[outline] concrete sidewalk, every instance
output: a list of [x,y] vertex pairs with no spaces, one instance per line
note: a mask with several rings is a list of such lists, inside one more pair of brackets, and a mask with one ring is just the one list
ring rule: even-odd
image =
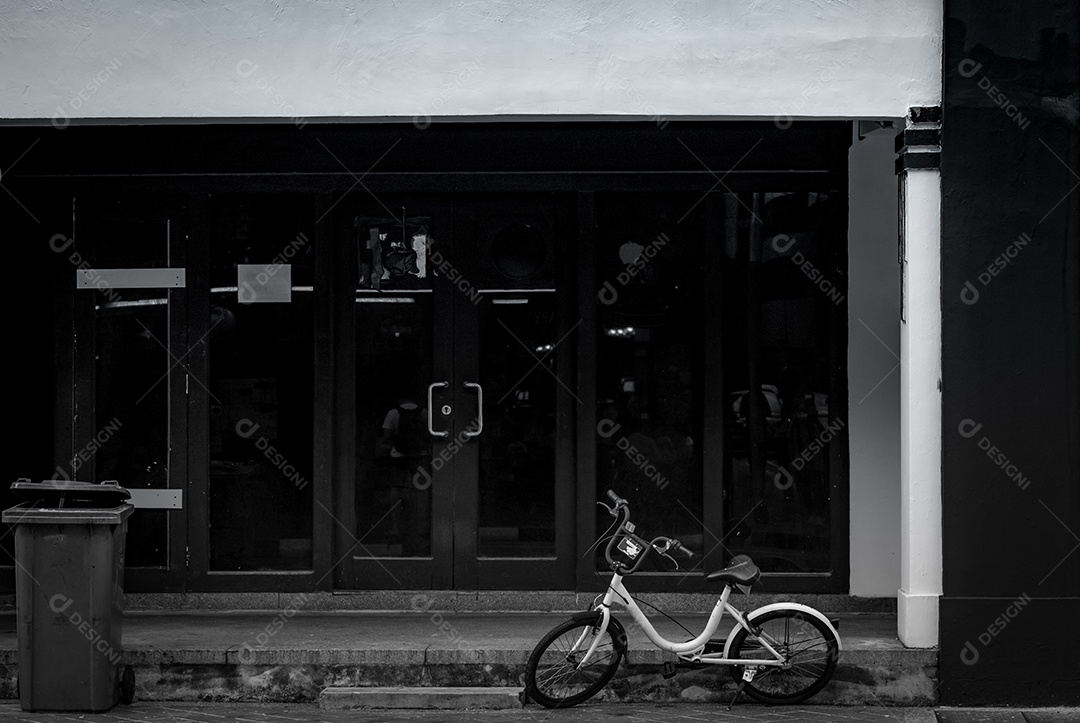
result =
[[[286,617],[281,611],[243,611],[237,612],[194,611],[190,612],[125,612],[123,642],[125,650],[135,652],[171,650],[194,663],[208,653],[212,662],[275,663],[302,651],[311,661],[371,660],[376,652],[380,661],[408,658],[452,657],[467,660],[481,652],[528,652],[555,625],[569,618],[570,613],[458,613],[433,611],[426,613],[378,613],[357,611],[302,612]],[[897,638],[894,615],[848,613],[833,616],[839,619],[843,650],[862,654],[916,652],[904,648]],[[673,640],[684,640],[702,631],[708,617],[697,613],[673,616],[691,631],[692,635],[658,614],[649,618],[660,634]],[[632,657],[660,662],[668,657],[657,649],[627,614],[615,613],[627,629]],[[0,650],[14,648],[14,636],[7,638],[8,625],[0,635]],[[714,637],[724,638],[734,623],[725,618]]]
[[[298,612],[290,615],[277,611],[192,611],[170,612],[132,611],[124,613],[123,646],[126,653],[144,659],[166,650],[188,662],[278,662],[302,652],[316,660],[369,659],[377,651],[381,658],[423,657],[423,653],[452,652],[466,656],[483,651],[530,651],[549,629],[570,617],[570,613],[458,613],[433,611],[428,613],[343,611],[325,612]],[[931,651],[913,651],[904,648],[896,636],[895,615],[872,613],[839,613],[840,633],[844,650],[862,654],[907,652],[937,655]],[[661,654],[633,623],[628,614],[615,613],[629,632],[631,656],[661,659]],[[15,614],[0,612],[0,652],[16,650]],[[657,615],[649,618],[659,633],[675,641],[692,637],[670,620]],[[696,635],[703,628],[708,616],[682,613],[674,617]],[[714,637],[724,637],[732,627],[732,620],[725,619]]]
[[[533,647],[550,628],[569,617],[569,613],[412,613],[239,611],[133,612],[125,613],[122,664],[134,666],[140,699],[157,701],[316,702],[326,688],[373,687],[521,687],[525,662]],[[813,699],[815,704],[916,706],[936,703],[937,650],[906,650],[895,637],[895,615],[876,613],[842,613],[837,615],[843,647],[840,663],[831,683]],[[726,704],[734,690],[728,669],[682,670],[672,679],[662,678],[661,665],[676,658],[655,648],[624,614],[630,638],[628,659],[600,698],[610,703],[696,702]],[[0,614],[0,689],[0,697],[15,698],[17,664],[14,614]],[[661,635],[682,641],[692,636],[658,615],[654,622]],[[704,626],[705,615],[684,614],[675,617],[696,634]],[[726,621],[715,637],[724,637],[731,628]]]
[[[277,663],[304,657],[311,662],[326,661],[386,662],[440,658],[474,659],[480,654],[528,653],[548,630],[569,617],[570,613],[421,613],[344,611],[287,613],[247,610],[243,611],[192,611],[170,612],[132,611],[124,613],[123,642],[125,657],[137,662],[150,662],[166,650],[176,662],[203,663]],[[936,658],[936,652],[906,650],[896,637],[895,615],[872,613],[841,613],[839,630],[844,650],[863,657],[903,652]],[[626,614],[615,613],[628,630],[631,656],[645,660],[666,660]],[[0,613],[0,654],[15,652],[17,644],[14,613]],[[657,615],[649,618],[660,634],[679,641],[691,637],[671,621]],[[707,616],[683,613],[674,617],[696,634],[704,627]],[[724,620],[714,637],[724,637],[731,628],[731,620]]]

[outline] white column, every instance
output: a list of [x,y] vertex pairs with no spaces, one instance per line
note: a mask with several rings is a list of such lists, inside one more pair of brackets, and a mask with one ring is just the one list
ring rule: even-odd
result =
[[[901,585],[898,594],[898,637],[907,647],[928,648],[938,645],[938,603],[942,593],[941,402],[941,178],[937,163],[920,163],[913,158],[924,153],[939,154],[939,146],[908,147],[900,159],[901,209],[903,245],[903,298],[901,330]],[[909,123],[908,129],[926,129],[925,125]]]

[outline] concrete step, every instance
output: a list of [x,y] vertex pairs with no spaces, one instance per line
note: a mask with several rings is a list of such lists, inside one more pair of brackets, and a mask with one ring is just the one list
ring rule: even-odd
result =
[[[122,663],[134,666],[139,700],[316,702],[326,688],[423,688],[468,687],[523,689],[522,676],[529,653],[546,632],[569,616],[565,613],[459,613],[432,611],[422,613],[302,612],[290,607],[269,611],[126,612],[124,619]],[[928,705],[936,702],[937,651],[905,649],[896,638],[896,615],[877,613],[838,613],[843,650],[833,681],[812,702],[848,705]],[[629,657],[599,699],[613,702],[714,701],[727,703],[734,691],[728,669],[682,670],[670,680],[662,677],[662,664],[675,658],[655,648],[625,614],[617,614],[629,630]],[[0,697],[14,698],[17,666],[14,614],[0,614]],[[687,639],[687,633],[659,615],[649,618],[667,639]],[[706,617],[701,614],[674,615],[690,630],[701,630]],[[729,633],[729,621],[723,622],[717,638]]]
[[330,687],[323,690],[319,697],[319,707],[324,710],[373,709],[417,709],[474,710],[522,708],[520,687],[347,687]]

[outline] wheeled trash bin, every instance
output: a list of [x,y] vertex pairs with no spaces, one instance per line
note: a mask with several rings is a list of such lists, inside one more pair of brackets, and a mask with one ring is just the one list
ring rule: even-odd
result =
[[120,702],[130,703],[134,694],[134,674],[129,665],[121,670],[124,556],[127,519],[135,508],[128,501],[131,495],[114,481],[97,484],[64,480],[32,481],[20,478],[11,489],[26,501],[3,512],[2,520],[14,527],[15,539],[19,703],[24,711],[74,711],[103,712]]

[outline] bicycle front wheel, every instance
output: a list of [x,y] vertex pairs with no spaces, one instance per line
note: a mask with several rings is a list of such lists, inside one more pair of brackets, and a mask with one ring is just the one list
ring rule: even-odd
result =
[[[786,608],[749,616],[749,623],[762,631],[760,637],[782,655],[785,662],[782,667],[756,667],[753,678],[745,683],[744,689],[752,698],[766,704],[793,704],[806,700],[821,690],[832,677],[838,660],[839,642],[831,629],[816,617],[796,608]],[[752,635],[741,626],[732,639],[731,658],[773,660],[774,656]],[[737,683],[743,682],[745,669],[754,666],[732,665],[732,673]]]
[[[527,663],[525,681],[529,698],[548,708],[565,708],[584,702],[601,690],[612,678],[622,658],[622,648],[616,644],[612,636],[612,623],[597,641],[600,627],[599,619],[578,619],[561,623],[544,636],[533,651]],[[582,663],[594,640],[597,640],[596,648],[588,660]]]

